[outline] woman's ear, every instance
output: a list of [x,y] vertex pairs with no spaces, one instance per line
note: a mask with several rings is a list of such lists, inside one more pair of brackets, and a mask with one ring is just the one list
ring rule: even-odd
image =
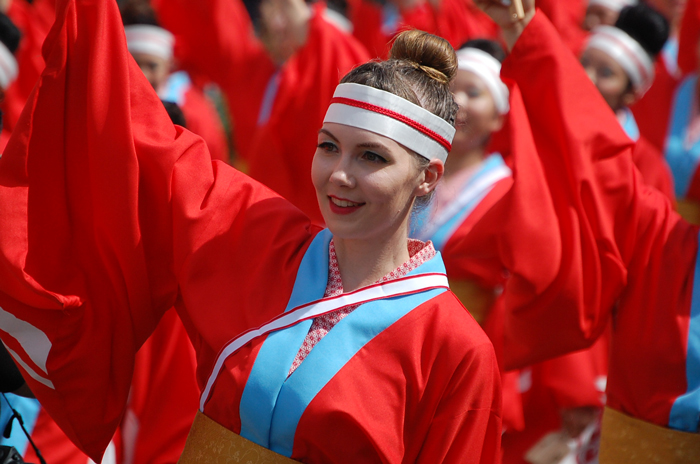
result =
[[444,164],[442,160],[437,159],[433,159],[424,169],[422,174],[423,176],[422,180],[416,188],[414,192],[416,197],[426,195],[432,192],[435,188],[438,182],[444,174]]

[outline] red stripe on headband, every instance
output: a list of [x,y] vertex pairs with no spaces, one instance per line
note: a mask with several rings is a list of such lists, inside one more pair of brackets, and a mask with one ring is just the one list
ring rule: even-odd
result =
[[451,149],[451,143],[439,134],[431,129],[401,114],[391,110],[364,102],[343,97],[333,97],[330,103],[337,103],[360,108],[388,116],[401,122],[409,126],[434,140],[442,146],[449,152]]
[[634,62],[641,74],[644,81],[643,85],[647,83],[650,77],[645,65],[639,60],[635,52],[629,48],[625,42],[612,34],[608,34],[604,34],[611,40],[620,46]]

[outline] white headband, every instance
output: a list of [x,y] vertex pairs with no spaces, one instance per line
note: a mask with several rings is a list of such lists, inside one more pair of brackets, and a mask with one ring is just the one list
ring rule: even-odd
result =
[[157,56],[163,59],[168,60],[173,56],[173,50],[174,38],[172,34],[166,30],[157,26],[147,25],[130,25],[125,27],[125,31],[128,49],[132,53],[142,53]]
[[630,6],[638,4],[638,0],[589,0],[589,6],[595,5],[599,5],[608,8],[613,11],[618,12],[622,10],[626,6]]
[[369,131],[390,138],[430,160],[439,159],[445,162],[455,133],[455,128],[442,118],[407,100],[394,94],[368,86],[352,83],[344,83],[337,86],[323,122],[337,123]]
[[465,48],[457,51],[458,63],[458,69],[472,72],[482,79],[492,95],[495,104],[499,114],[507,114],[509,110],[509,91],[506,85],[502,81],[500,77],[501,63],[495,58],[486,52],[475,48]]
[[594,48],[605,52],[621,65],[627,74],[638,95],[644,94],[654,81],[654,64],[648,53],[643,49],[639,43],[622,30],[612,26],[598,26],[593,31],[586,48]]
[[0,87],[3,89],[7,89],[10,84],[15,80],[18,74],[18,64],[16,58],[4,44],[0,43]]

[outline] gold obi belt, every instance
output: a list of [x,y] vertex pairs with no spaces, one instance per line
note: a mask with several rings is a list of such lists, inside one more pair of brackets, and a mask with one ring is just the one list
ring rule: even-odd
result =
[[700,463],[700,434],[679,431],[659,426],[624,414],[611,408],[606,407],[603,416],[599,457],[599,464],[695,464]]
[[202,413],[198,411],[189,434],[182,454],[178,462],[180,464],[220,464],[235,463],[258,464],[289,464],[298,462],[274,452],[248,440],[222,426]]

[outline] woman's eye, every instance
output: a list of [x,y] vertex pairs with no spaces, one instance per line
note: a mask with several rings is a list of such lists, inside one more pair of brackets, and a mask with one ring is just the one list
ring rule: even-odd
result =
[[600,69],[600,75],[603,77],[610,77],[614,74],[613,73],[611,69],[607,67],[604,67]]
[[467,96],[470,98],[476,98],[480,96],[481,95],[481,91],[477,89],[471,89],[467,91]]
[[386,163],[386,159],[379,155],[373,152],[368,151],[363,154],[364,159],[369,160],[367,161],[382,163]]
[[336,145],[330,142],[326,141],[322,142],[320,142],[317,146],[318,148],[323,150],[326,151],[333,151],[337,150],[337,149]]

